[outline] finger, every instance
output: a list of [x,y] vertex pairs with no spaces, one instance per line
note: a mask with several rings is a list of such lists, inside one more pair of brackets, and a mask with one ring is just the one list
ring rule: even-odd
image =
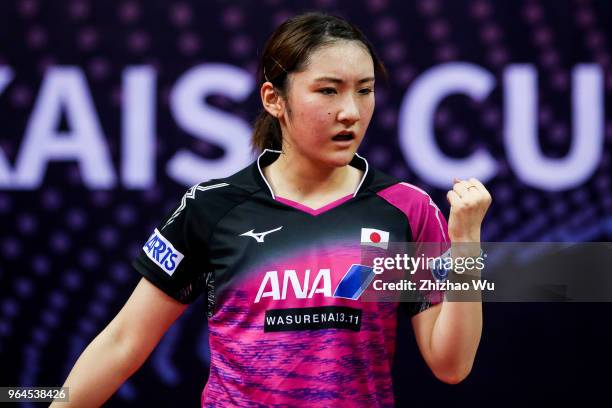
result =
[[447,192],[447,199],[452,207],[459,208],[462,206],[462,201],[460,196],[453,190],[451,190]]
[[462,184],[465,188],[466,189],[466,193],[462,195],[462,200],[468,204],[472,204],[476,202],[483,196],[479,189],[467,181],[463,181]]
[[474,185],[467,181],[466,180],[465,185],[467,192],[467,194],[463,196],[464,199],[468,198],[472,199],[476,199],[482,196],[483,195],[478,187]]
[[469,184],[477,188],[479,192],[483,193],[487,192],[487,190],[485,186],[477,179],[472,177],[468,180]]
[[453,189],[461,198],[465,197],[469,194],[468,190],[469,184],[465,181],[458,181],[460,182],[454,184]]
[[491,199],[491,196],[489,192],[482,182],[475,178],[470,178],[469,181],[472,185],[476,186],[476,187],[483,197]]

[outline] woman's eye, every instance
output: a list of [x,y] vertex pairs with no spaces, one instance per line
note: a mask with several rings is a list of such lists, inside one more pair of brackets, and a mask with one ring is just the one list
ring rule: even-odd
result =
[[336,90],[332,88],[323,88],[318,91],[325,95],[331,95],[336,93]]
[[373,93],[373,89],[367,88],[363,88],[365,89],[362,89],[358,92],[364,95],[369,95],[367,94]]

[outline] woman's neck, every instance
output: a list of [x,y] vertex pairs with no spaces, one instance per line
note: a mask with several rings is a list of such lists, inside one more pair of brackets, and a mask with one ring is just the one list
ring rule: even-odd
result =
[[310,206],[322,206],[328,202],[345,196],[354,193],[360,181],[362,172],[348,165],[340,167],[323,166],[303,156],[284,153],[274,162],[262,170],[276,195],[288,199]]

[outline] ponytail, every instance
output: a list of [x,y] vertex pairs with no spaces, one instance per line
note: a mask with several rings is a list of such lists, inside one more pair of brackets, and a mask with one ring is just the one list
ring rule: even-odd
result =
[[263,110],[256,119],[254,126],[254,130],[252,138],[252,145],[254,149],[260,152],[266,149],[278,150],[282,150],[282,135],[280,125],[278,119],[274,117],[265,110]]

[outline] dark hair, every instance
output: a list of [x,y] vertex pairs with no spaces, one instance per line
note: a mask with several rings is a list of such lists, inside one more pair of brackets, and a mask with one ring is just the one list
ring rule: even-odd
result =
[[[267,81],[271,82],[278,93],[286,99],[288,73],[304,70],[311,54],[318,48],[342,40],[359,41],[365,46],[371,55],[376,73],[387,79],[387,72],[382,62],[377,56],[371,44],[359,29],[347,21],[339,17],[317,12],[310,12],[301,14],[287,20],[276,29],[266,43],[258,67],[257,79],[259,88]],[[263,109],[255,121],[252,143],[253,147],[260,151],[267,149],[282,150],[282,135],[279,120]]]

